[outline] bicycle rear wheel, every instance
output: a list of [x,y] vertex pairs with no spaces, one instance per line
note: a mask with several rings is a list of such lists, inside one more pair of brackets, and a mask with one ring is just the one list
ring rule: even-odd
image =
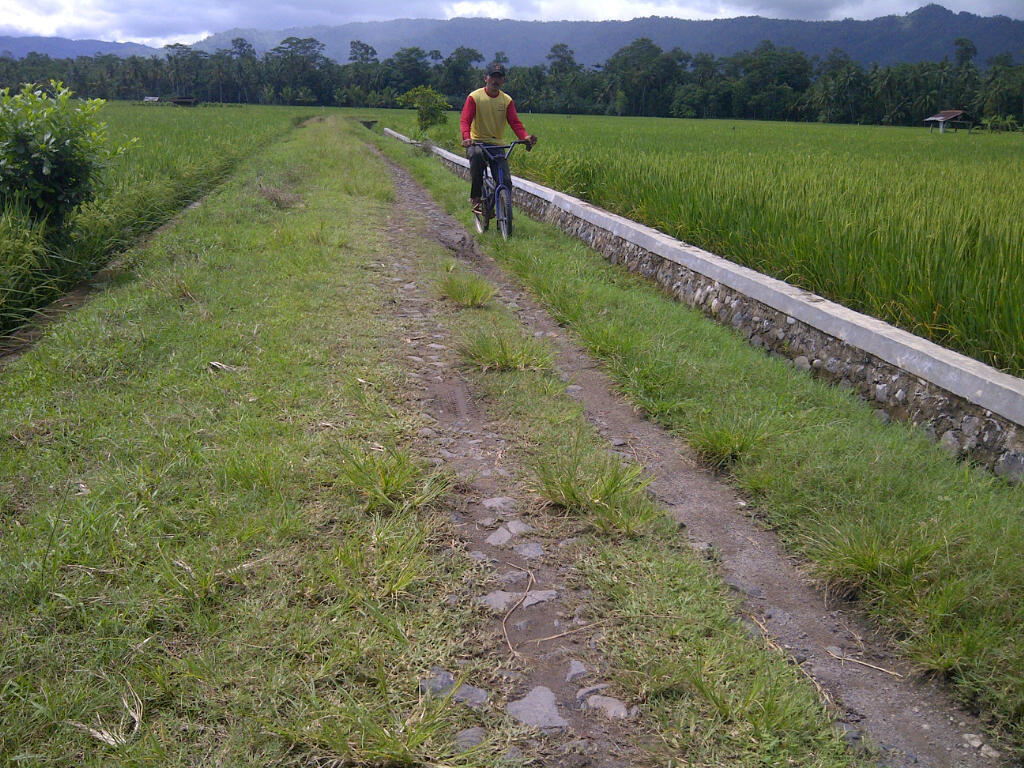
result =
[[508,240],[511,236],[513,229],[513,216],[510,191],[506,188],[500,188],[497,194],[497,208],[496,217],[498,221],[498,227],[503,239]]

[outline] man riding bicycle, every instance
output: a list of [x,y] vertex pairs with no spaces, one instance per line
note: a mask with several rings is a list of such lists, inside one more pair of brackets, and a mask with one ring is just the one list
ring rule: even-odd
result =
[[[510,126],[518,138],[528,142],[527,149],[531,149],[538,139],[535,135],[528,134],[517,114],[512,98],[500,89],[505,81],[505,68],[500,62],[494,62],[488,68],[484,86],[470,93],[467,98],[462,111],[460,123],[463,140],[462,145],[467,148],[467,157],[469,161],[471,181],[470,201],[475,213],[482,213],[485,205],[481,198],[484,169],[489,159],[480,145],[503,145],[505,125]],[[505,178],[510,180],[506,159],[499,158],[492,161],[502,164]]]

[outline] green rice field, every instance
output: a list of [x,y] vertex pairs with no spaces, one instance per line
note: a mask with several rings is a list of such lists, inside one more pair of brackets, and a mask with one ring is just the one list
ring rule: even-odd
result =
[[[534,153],[516,152],[513,171],[670,234],[675,237],[887,321],[1018,376],[1024,374],[1024,219],[1024,136],[1017,134],[930,133],[923,129],[781,123],[539,115],[523,115],[524,125],[542,141]],[[457,120],[431,130],[430,137],[440,145],[457,150]],[[396,128],[412,129],[412,113],[395,115]]]
[[194,109],[137,105],[132,103],[107,103],[100,113],[107,125],[111,144],[129,147],[108,166],[97,198],[77,211],[69,224],[67,237],[59,242],[45,241],[41,227],[32,227],[17,210],[0,210],[0,335],[21,324],[40,306],[60,295],[76,282],[100,269],[116,254],[222,181],[241,159],[285,133],[299,121],[318,111],[311,108],[245,107],[202,107]]

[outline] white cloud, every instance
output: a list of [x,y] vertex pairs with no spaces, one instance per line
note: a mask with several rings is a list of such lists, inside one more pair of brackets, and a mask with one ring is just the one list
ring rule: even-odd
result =
[[15,2],[8,0],[0,0],[0,17],[6,21],[3,28],[11,31],[7,34],[20,35],[34,35],[51,36],[55,35],[61,18],[74,15],[74,9],[71,3],[49,2],[34,3],[30,7],[27,3]]
[[[517,6],[513,17],[518,19],[546,21],[565,20],[627,20],[639,17],[660,16],[699,20],[744,15],[742,11],[713,2],[682,3],[671,0],[604,0],[599,5],[589,0],[532,0]],[[489,4],[484,5],[470,0],[457,0],[442,7],[445,18],[464,17],[509,18],[508,7]]]

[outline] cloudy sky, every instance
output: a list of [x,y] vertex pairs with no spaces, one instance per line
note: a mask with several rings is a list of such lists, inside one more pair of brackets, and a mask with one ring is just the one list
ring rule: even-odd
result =
[[[361,0],[293,0],[281,3],[264,0],[177,0],[0,0],[0,35],[35,35],[142,43],[158,46],[173,42],[192,43],[212,33],[236,28],[281,29],[298,26],[329,25],[397,18],[450,18],[456,16],[478,16],[540,20],[588,20],[621,19],[657,15],[691,19],[723,18],[747,15],[806,20],[864,19],[906,13],[926,4],[928,0],[720,0],[522,0],[514,6],[470,0],[384,0],[371,4]],[[935,0],[946,8],[988,16],[998,14],[1024,20],[1024,0]]]

